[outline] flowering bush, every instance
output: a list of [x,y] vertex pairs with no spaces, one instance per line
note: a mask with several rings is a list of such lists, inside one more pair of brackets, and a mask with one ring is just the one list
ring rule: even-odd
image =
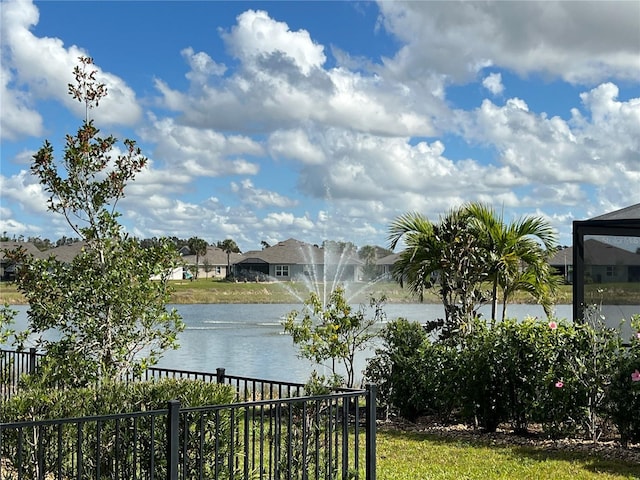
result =
[[629,441],[640,442],[640,418],[638,414],[640,410],[640,314],[632,317],[631,324],[637,333],[632,336],[629,348],[617,356],[608,396],[609,406],[609,413],[620,434],[622,443],[626,445]]
[[436,415],[443,419],[456,417],[491,432],[503,423],[509,423],[515,432],[524,433],[532,423],[540,424],[549,436],[555,438],[571,435],[583,435],[597,441],[608,422],[612,421],[620,433],[623,442],[640,440],[640,346],[640,315],[633,318],[635,330],[630,349],[623,346],[619,329],[606,328],[598,315],[583,324],[574,324],[562,320],[542,321],[530,318],[523,321],[507,320],[491,326],[477,319],[473,326],[473,334],[461,338],[458,342],[433,340],[426,335],[421,325],[401,320],[389,323],[383,331],[383,344],[369,364],[367,371],[368,379],[384,386],[388,405],[403,416],[412,420],[423,414]]

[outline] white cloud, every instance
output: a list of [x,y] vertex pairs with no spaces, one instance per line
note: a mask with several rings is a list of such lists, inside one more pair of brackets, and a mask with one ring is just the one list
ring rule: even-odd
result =
[[491,92],[494,96],[501,95],[504,90],[504,86],[502,83],[502,77],[500,73],[492,73],[483,79],[482,83],[485,88]]
[[298,161],[304,164],[315,165],[322,164],[325,160],[323,152],[317,146],[312,144],[305,130],[298,128],[290,130],[277,130],[270,135],[268,141],[268,147],[270,155],[275,158],[286,158]]
[[378,3],[382,13],[384,27],[406,43],[392,59],[387,59],[386,65],[397,75],[401,72],[407,78],[414,75],[416,71],[438,72],[457,82],[464,82],[474,77],[482,68],[491,65],[510,69],[522,75],[536,73],[561,78],[569,82],[591,84],[610,78],[615,78],[636,81],[640,74],[638,56],[640,52],[640,3],[625,1],[597,2],[578,2],[556,1],[532,2],[393,2],[382,1]]
[[240,66],[233,74],[205,84],[203,80],[209,76],[201,73],[201,65],[215,62],[204,53],[187,50],[183,53],[192,69],[187,75],[191,80],[189,95],[176,90],[160,79],[156,80],[156,87],[161,96],[160,100],[165,107],[182,113],[180,122],[194,127],[247,132],[265,132],[297,129],[301,123],[327,125],[387,135],[429,135],[434,133],[431,114],[434,103],[423,99],[418,103],[410,90],[403,85],[376,75],[353,72],[342,68],[324,69],[323,47],[314,43],[307,32],[290,32],[286,24],[273,20],[264,12],[248,11],[238,17],[238,24],[228,33],[221,33],[228,47],[240,62]]
[[200,176],[219,176],[232,174],[245,175],[256,175],[259,170],[259,165],[242,158],[243,155],[261,155],[263,151],[262,147],[249,137],[234,135],[226,136],[213,130],[196,128],[177,124],[174,120],[168,117],[161,119],[151,116],[149,125],[140,130],[140,135],[144,140],[155,144],[154,158],[170,165],[172,170],[179,168],[186,174]]
[[502,107],[487,100],[475,111],[457,116],[465,119],[460,122],[467,140],[485,142],[497,150],[496,162],[517,178],[523,179],[531,188],[522,200],[524,204],[557,208],[561,205],[572,206],[584,205],[589,199],[585,190],[593,185],[601,202],[614,198],[620,199],[620,204],[625,205],[640,201],[637,185],[640,177],[640,99],[617,100],[618,88],[609,82],[581,94],[584,111],[574,108],[568,121],[556,116],[550,118],[544,113],[531,112],[527,104],[521,99],[508,99]]
[[205,85],[210,76],[220,76],[224,74],[226,70],[226,66],[222,64],[219,64],[212,60],[210,56],[203,52],[195,53],[192,47],[188,47],[180,52],[187,62],[191,70],[186,76],[190,81],[197,85]]
[[0,189],[2,192],[3,199],[7,199],[18,202],[24,210],[30,214],[43,214],[47,212],[47,201],[49,196],[43,189],[41,184],[25,170],[21,170],[18,174],[8,177],[0,174]]
[[308,75],[313,69],[321,67],[327,59],[323,53],[324,47],[313,42],[308,32],[302,29],[296,32],[291,31],[286,23],[273,21],[265,11],[248,10],[237,17],[237,25],[232,28],[230,32],[222,32],[222,36],[236,57],[243,60],[244,64],[254,66],[260,63],[263,58],[282,53],[295,64],[304,75]]
[[273,207],[284,208],[288,208],[296,206],[298,202],[273,191],[269,191],[264,189],[256,188],[252,181],[248,179],[244,179],[240,183],[232,182],[231,189],[241,200],[246,205],[260,209]]
[[[73,68],[78,65],[78,57],[90,54],[75,45],[66,48],[60,39],[47,37],[39,38],[32,34],[31,29],[39,22],[39,12],[32,2],[25,0],[7,0],[2,3],[1,15],[2,69],[11,69],[17,72],[16,77],[9,80],[3,79],[3,96],[15,96],[19,103],[13,105],[9,104],[13,117],[10,119],[13,133],[40,134],[40,130],[21,131],[17,126],[22,122],[27,123],[35,119],[37,124],[37,114],[25,106],[21,88],[26,85],[33,96],[44,99],[56,99],[79,116],[84,116],[84,107],[67,94],[68,83],[75,83],[72,74]],[[107,97],[101,102],[102,108],[92,111],[92,116],[98,121],[108,124],[132,125],[140,119],[142,111],[136,100],[135,94],[122,79],[101,69],[98,65],[94,65],[97,81],[105,83],[108,90]]]
[[43,131],[43,120],[40,114],[34,109],[29,93],[12,87],[12,75],[10,71],[4,67],[4,61],[0,68],[0,111],[3,113],[0,116],[0,138],[5,139],[14,140],[24,136],[34,136],[41,135]]
[[306,230],[310,230],[314,228],[314,222],[306,216],[302,217],[297,217],[293,214],[289,212],[278,212],[274,213],[271,213],[266,216],[264,220],[264,225],[276,231],[284,227],[294,227],[297,229]]

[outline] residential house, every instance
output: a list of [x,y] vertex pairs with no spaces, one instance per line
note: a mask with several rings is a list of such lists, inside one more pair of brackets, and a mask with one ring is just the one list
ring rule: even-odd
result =
[[236,262],[242,259],[242,255],[238,253],[231,253],[227,257],[227,253],[222,249],[215,246],[208,246],[205,255],[201,255],[197,256],[190,253],[182,256],[182,262],[185,266],[186,270],[193,274],[196,268],[196,262],[197,260],[198,278],[227,278],[227,269]]
[[234,274],[236,278],[252,280],[271,279],[286,281],[294,280],[306,277],[313,281],[319,282],[336,279],[345,282],[358,281],[364,263],[354,255],[335,253],[323,248],[293,239],[289,239],[263,249],[244,253],[241,259],[234,264]]
[[400,253],[393,253],[377,260],[376,264],[378,268],[378,273],[380,277],[386,280],[392,280],[392,272],[393,266],[400,256]]
[[565,283],[568,284],[572,283],[573,279],[573,247],[565,247],[558,251],[549,259],[548,263],[555,269],[558,274],[562,276]]
[[86,242],[82,241],[75,241],[77,242],[66,243],[53,248],[45,252],[45,257],[54,256],[58,260],[64,263],[71,263],[76,256],[82,252],[86,245]]
[[0,244],[0,281],[15,281],[16,271],[20,267],[7,257],[6,252],[21,248],[25,250],[28,254],[32,254],[37,258],[43,258],[46,256],[46,252],[41,252],[32,242],[10,241],[2,241]]

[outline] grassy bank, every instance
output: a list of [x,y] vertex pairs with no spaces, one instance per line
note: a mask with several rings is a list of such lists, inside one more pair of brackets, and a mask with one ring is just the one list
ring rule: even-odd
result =
[[[170,283],[173,290],[171,297],[171,303],[180,304],[217,304],[252,303],[299,303],[308,297],[308,290],[302,283],[290,282],[246,283],[234,283],[201,278],[195,281],[175,281]],[[372,294],[376,296],[386,295],[387,303],[417,303],[418,299],[410,294],[407,289],[394,282],[380,282],[370,285],[362,284],[358,285],[358,293],[353,300],[357,303],[366,303]],[[24,297],[16,290],[15,284],[2,282],[0,286],[0,302],[16,305],[25,303]],[[571,303],[572,299],[571,285],[562,285],[557,303],[562,304]],[[423,301],[427,303],[440,303],[439,299],[435,293],[430,291],[425,293]],[[513,303],[525,303],[531,300],[521,294],[514,299]]]
[[425,433],[382,430],[377,435],[377,478],[381,480],[411,480],[420,479],[441,480],[476,479],[483,480],[532,479],[581,480],[640,479],[640,465],[632,459],[608,459],[604,455],[531,446],[511,445],[495,445],[489,438],[482,440],[463,440]]

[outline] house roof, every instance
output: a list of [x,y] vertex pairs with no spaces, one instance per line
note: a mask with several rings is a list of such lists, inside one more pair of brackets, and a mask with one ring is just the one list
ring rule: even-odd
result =
[[75,242],[58,246],[45,252],[45,256],[48,257],[52,255],[58,260],[63,262],[68,263],[72,262],[75,257],[81,252],[86,245],[86,242],[82,241]]
[[47,252],[41,252],[34,244],[30,242],[10,241],[2,241],[0,244],[0,260],[4,260],[6,258],[5,251],[8,250],[14,250],[20,247],[26,250],[27,253],[33,255],[37,258],[43,258],[47,256]]
[[394,253],[389,255],[388,255],[379,259],[376,261],[376,265],[392,265],[397,261],[400,256],[400,253]]
[[[200,265],[207,262],[211,265],[221,265],[226,266],[229,259],[229,264],[234,264],[242,258],[242,255],[238,253],[230,253],[229,258],[227,256],[224,250],[215,246],[208,246],[205,255],[201,255],[197,258]],[[195,265],[196,261],[196,255],[190,255],[192,254],[182,256],[182,261],[187,264],[191,264]]]
[[[248,259],[254,259],[256,263],[264,262],[272,264],[306,265],[332,263],[339,263],[337,258],[335,262],[326,258],[326,250],[320,247],[313,245],[292,238],[268,247],[262,250],[258,250],[246,252],[238,262],[251,263]],[[363,262],[354,256],[349,256],[341,261],[350,264],[362,264]]]
[[568,247],[562,249],[558,251],[549,259],[548,263],[553,266],[557,266],[572,265],[573,263],[573,247]]
[[[621,248],[615,246],[611,244],[594,239],[588,239],[584,242],[585,264],[590,265],[606,266],[617,265],[640,265],[640,254]],[[548,261],[551,266],[573,265],[573,247],[569,247],[558,252]]]
[[585,240],[584,246],[585,258],[585,264],[592,265],[640,265],[640,254],[606,243],[593,239]]
[[598,216],[589,220],[613,220],[636,219],[640,219],[640,203]]

